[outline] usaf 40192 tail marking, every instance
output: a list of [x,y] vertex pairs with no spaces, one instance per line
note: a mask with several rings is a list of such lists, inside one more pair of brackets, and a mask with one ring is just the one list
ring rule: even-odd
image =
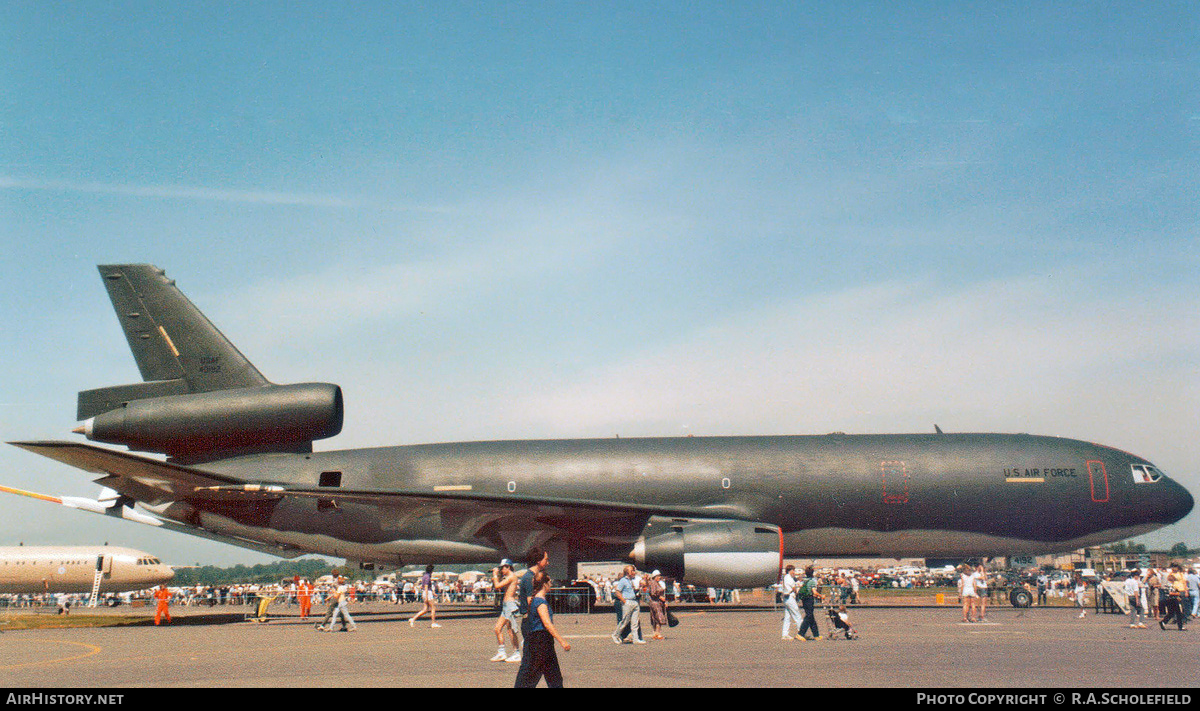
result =
[[96,481],[119,495],[104,503],[110,514],[136,504],[169,527],[284,556],[317,553],[379,563],[474,562],[520,556],[534,544],[549,549],[556,564],[624,558],[700,585],[740,587],[775,583],[783,556],[973,556],[1041,554],[1122,539],[1175,522],[1192,510],[1192,496],[1144,459],[1107,446],[1062,438],[1004,434],[843,435],[468,442],[313,452],[312,441],[337,435],[343,423],[341,388],[330,384],[273,385],[211,324],[160,270],[148,264],[98,267],[145,382],[82,392],[77,407],[81,433],[91,440],[167,455],[166,461],[77,442],[19,442],[15,445],[102,476]]

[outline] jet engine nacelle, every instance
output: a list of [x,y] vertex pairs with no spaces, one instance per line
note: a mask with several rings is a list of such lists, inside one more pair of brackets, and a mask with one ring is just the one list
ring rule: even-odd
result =
[[695,521],[654,517],[647,525],[631,554],[632,561],[642,570],[660,570],[665,576],[674,577],[690,584],[726,588],[745,588],[771,585],[778,581],[782,562],[782,537],[780,529],[774,525],[732,520],[707,520]]
[[117,408],[88,419],[81,431],[90,440],[125,445],[134,450],[163,453],[174,456],[191,456],[215,452],[228,452],[253,447],[260,450],[271,447],[285,449],[302,447],[317,439],[332,437],[340,432],[343,422],[343,400],[339,386],[324,383],[286,384],[133,400]]

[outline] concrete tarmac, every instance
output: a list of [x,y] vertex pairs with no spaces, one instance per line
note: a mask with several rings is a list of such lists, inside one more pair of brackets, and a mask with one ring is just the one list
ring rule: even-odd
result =
[[[555,623],[574,648],[558,654],[567,687],[762,687],[993,688],[1000,687],[1139,688],[1194,687],[1200,684],[1200,630],[1129,629],[1125,616],[1088,614],[1083,620],[1070,608],[989,609],[989,623],[963,624],[956,608],[854,608],[850,618],[862,637],[858,640],[782,641],[782,611],[770,607],[701,606],[675,608],[682,624],[664,632],[668,639],[641,645],[616,645],[610,638],[616,622],[614,614],[556,615]],[[512,687],[518,664],[488,662],[496,650],[491,607],[443,605],[437,630],[424,618],[411,628],[407,620],[418,606],[369,603],[351,607],[359,628],[355,632],[319,633],[294,608],[271,608],[275,615],[267,624],[243,621],[243,608],[172,608],[174,624],[54,630],[13,630],[0,632],[0,688],[270,687]],[[829,633],[828,619],[818,610],[821,633]],[[147,611],[117,611],[146,616]]]

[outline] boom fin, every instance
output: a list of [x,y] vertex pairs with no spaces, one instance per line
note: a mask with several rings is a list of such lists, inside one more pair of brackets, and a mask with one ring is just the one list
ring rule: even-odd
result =
[[130,401],[166,396],[263,386],[271,384],[192,303],[158,267],[148,264],[100,265],[99,270],[142,377],[147,382],[79,392],[77,419],[83,420],[114,409]]

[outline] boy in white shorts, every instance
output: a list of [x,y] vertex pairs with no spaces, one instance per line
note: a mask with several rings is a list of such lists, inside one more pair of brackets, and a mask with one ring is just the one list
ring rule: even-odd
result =
[[[518,626],[517,617],[519,609],[517,594],[519,580],[512,570],[512,562],[504,558],[498,568],[491,570],[494,589],[504,591],[501,614],[494,627],[498,645],[498,651],[489,661],[521,662],[520,641],[516,630]],[[510,657],[506,652],[504,633],[506,626],[511,634],[514,650]]]

